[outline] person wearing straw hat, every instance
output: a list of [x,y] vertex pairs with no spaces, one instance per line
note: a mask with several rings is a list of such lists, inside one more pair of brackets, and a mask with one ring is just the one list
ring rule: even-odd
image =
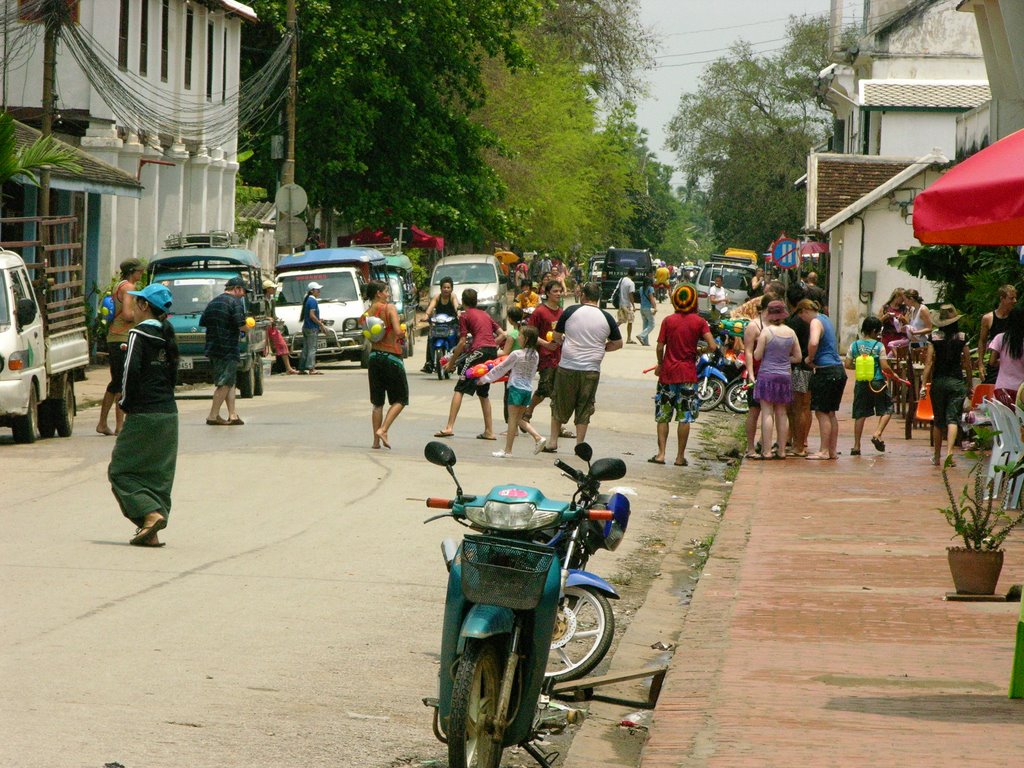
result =
[[925,397],[927,384],[932,385],[930,394],[933,411],[933,465],[940,466],[943,438],[946,437],[947,447],[945,461],[953,466],[952,451],[956,437],[964,398],[968,396],[973,386],[973,366],[970,349],[964,333],[960,331],[958,322],[961,316],[952,304],[943,304],[939,310],[938,317],[932,319],[933,329],[927,349],[920,396]]
[[175,475],[178,438],[178,416],[174,393],[177,374],[178,354],[174,331],[166,317],[173,300],[170,292],[164,285],[152,284],[139,291],[130,291],[135,298],[135,326],[129,333],[119,405],[126,415],[123,427],[114,446],[108,470],[112,491],[124,516],[138,528],[129,543],[136,546],[160,547],[157,533],[166,527],[171,508],[171,492]]

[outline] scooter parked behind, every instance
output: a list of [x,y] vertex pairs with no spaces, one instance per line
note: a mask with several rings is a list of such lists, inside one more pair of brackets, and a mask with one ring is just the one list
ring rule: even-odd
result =
[[[558,460],[554,464],[578,486],[570,502],[548,499],[536,488],[517,485],[498,485],[485,496],[465,495],[454,474],[456,455],[448,445],[433,440],[425,447],[425,457],[433,464],[445,467],[457,485],[455,499],[427,499],[427,507],[446,510],[429,520],[451,517],[483,534],[466,534],[461,545],[445,539],[442,551],[449,574],[442,635],[438,699],[424,701],[435,708],[434,734],[448,746],[449,768],[498,768],[505,747],[519,745],[544,768],[550,768],[550,761],[532,742],[546,731],[564,728],[568,713],[559,709],[549,715],[545,672],[559,607],[584,523],[591,520],[613,521],[614,511],[597,507],[601,481],[622,478],[627,468],[620,459],[599,459],[584,472]],[[566,539],[564,550],[532,542],[539,530],[555,529]]]

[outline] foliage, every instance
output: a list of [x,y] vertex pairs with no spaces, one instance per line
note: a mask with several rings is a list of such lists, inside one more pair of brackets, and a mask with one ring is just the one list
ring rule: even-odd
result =
[[74,151],[51,136],[44,136],[18,151],[16,143],[14,120],[7,112],[0,112],[0,186],[15,176],[20,175],[36,186],[40,185],[35,173],[47,166],[73,173],[80,173],[81,167]]
[[1021,272],[1019,260],[1013,248],[993,246],[958,246],[936,245],[932,246],[920,246],[898,251],[898,255],[887,260],[889,264],[913,275],[939,284],[938,301],[955,305],[965,315],[960,324],[969,334],[976,331],[979,318],[997,305],[998,288],[1006,283],[1016,286],[1019,294],[1024,295],[1024,277]]
[[788,44],[775,56],[758,56],[749,43],[736,43],[728,57],[718,59],[705,70],[697,93],[685,94],[669,126],[668,144],[676,153],[692,185],[699,184],[707,189],[707,208],[719,247],[733,246],[761,251],[781,231],[800,231],[804,222],[804,192],[794,188],[794,182],[805,173],[807,151],[825,137],[829,116],[818,108],[813,88],[817,73],[828,64],[827,23],[823,17],[791,18],[788,24]]
[[[300,59],[296,180],[306,188],[313,206],[337,210],[354,225],[392,226],[402,220],[443,232],[450,240],[482,240],[485,232],[504,230],[505,220],[496,213],[501,183],[482,155],[493,143],[492,135],[468,116],[485,99],[480,63],[489,56],[516,70],[528,63],[519,33],[538,22],[543,0],[479,0],[471,4],[437,0],[418,0],[414,3],[354,0],[344,3],[308,0],[299,5]],[[246,50],[244,70],[255,69],[264,50],[271,49],[283,30],[284,0],[257,0],[254,5],[263,22],[255,32],[255,49]],[[253,180],[272,185],[276,170],[256,144]]]
[[562,0],[551,4],[544,16],[540,29],[543,34],[560,42],[564,47],[568,59],[580,65],[581,71],[587,73],[587,82],[594,92],[611,101],[631,100],[641,94],[644,86],[638,73],[655,65],[651,53],[655,45],[654,31],[642,27],[639,18],[639,0]]
[[[982,457],[977,457],[968,474],[967,482],[963,488],[958,500],[954,494],[948,474],[951,459],[947,459],[942,468],[943,483],[951,506],[939,509],[953,528],[956,536],[961,537],[966,548],[979,551],[997,550],[1012,530],[1024,520],[1024,511],[1007,512],[1006,507],[1010,492],[1011,480],[1024,472],[1024,457],[1017,459],[1015,463],[997,468],[1003,473],[1004,489],[997,506],[994,491],[994,480],[987,479],[984,465],[986,460]],[[992,430],[978,429],[981,439]]]
[[254,237],[260,228],[260,220],[254,217],[241,215],[241,211],[248,205],[254,202],[266,201],[267,197],[267,189],[259,187],[252,187],[239,183],[235,189],[235,208],[236,212],[235,223],[235,230],[242,240],[246,241]]

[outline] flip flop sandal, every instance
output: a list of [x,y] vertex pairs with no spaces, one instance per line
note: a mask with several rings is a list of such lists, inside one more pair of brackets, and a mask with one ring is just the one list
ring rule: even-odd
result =
[[873,436],[872,435],[871,441],[873,445],[877,450],[881,452],[885,452],[885,442],[882,440]]
[[859,456],[861,455],[861,451],[857,449],[852,449],[849,454],[851,456]]
[[662,460],[658,460],[656,457],[652,457],[647,460],[648,462],[653,464],[664,465],[666,461]]
[[476,439],[491,441],[495,441],[497,437],[493,436],[488,436],[484,433],[481,433],[476,436]]
[[235,417],[228,420],[226,423],[231,426],[237,426],[244,425],[245,422],[239,417]]
[[445,438],[449,438],[454,437],[454,432],[437,431],[439,432],[434,433],[434,437]]
[[137,546],[146,546],[153,535],[166,527],[167,521],[165,517],[162,517],[149,526],[140,528],[136,531],[135,536],[130,540],[130,544]]
[[688,460],[684,458],[681,462],[674,462],[674,466],[680,466],[684,467],[689,466]]
[[229,421],[220,417],[215,418],[217,419],[212,419],[206,418],[206,425],[221,426],[228,425]]

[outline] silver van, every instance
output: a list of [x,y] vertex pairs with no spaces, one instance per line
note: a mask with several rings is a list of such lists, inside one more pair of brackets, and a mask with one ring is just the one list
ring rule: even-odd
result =
[[488,254],[468,254],[462,255],[444,256],[437,262],[433,270],[430,282],[430,295],[431,299],[440,294],[440,280],[446,276],[452,279],[454,292],[461,305],[461,295],[463,290],[471,288],[477,290],[478,308],[488,313],[500,327],[505,328],[508,304],[507,297],[507,280],[497,258]]
[[709,290],[714,284],[714,280],[718,275],[723,277],[723,287],[727,290],[729,301],[727,307],[732,309],[747,301],[752,279],[756,271],[756,266],[730,261],[710,261],[704,263],[697,278],[696,285],[698,296],[698,313],[706,318],[711,312],[711,305],[709,299]]

